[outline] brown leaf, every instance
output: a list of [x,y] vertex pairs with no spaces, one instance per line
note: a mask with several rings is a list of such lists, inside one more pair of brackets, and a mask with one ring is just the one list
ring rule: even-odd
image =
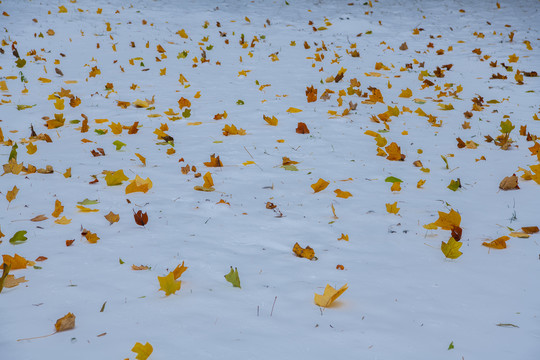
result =
[[453,226],[451,230],[451,237],[458,241],[461,239],[462,235],[462,228],[458,226]]
[[458,138],[460,137],[456,138],[457,142],[458,142],[457,147],[461,149],[462,148],[466,147],[466,145],[464,141],[460,138]]
[[110,223],[111,225],[116,222],[118,222],[120,218],[119,215],[120,214],[116,214],[111,211],[106,215],[104,216]]
[[148,270],[149,268],[148,266],[142,265],[138,266],[134,265],[131,266],[132,270],[137,270],[135,271],[142,270]]
[[137,120],[129,129],[128,134],[136,134],[138,131],[138,126],[139,122]]
[[399,49],[403,51],[404,51],[408,49],[407,43],[405,42],[403,43],[399,46]]
[[36,258],[35,261],[38,262],[47,260],[48,258],[44,256],[40,256]]
[[309,134],[310,132],[306,124],[302,122],[299,122],[296,129],[296,133],[301,134]]
[[58,68],[55,68],[55,71],[58,75],[63,76],[63,72]]
[[312,85],[311,87],[307,87],[305,92],[307,97],[307,101],[308,103],[315,102],[317,99],[317,89],[315,89]]
[[266,205],[266,209],[275,209],[277,206],[274,204],[270,202],[267,202]]
[[512,176],[506,177],[502,180],[499,186],[500,189],[505,190],[519,189],[517,176],[514,173]]
[[145,226],[147,224],[148,220],[148,216],[146,212],[144,214],[141,209],[136,213],[134,213],[134,218],[136,223],[141,226]]
[[75,326],[75,315],[71,313],[68,313],[63,317],[57,320],[55,324],[55,328],[56,332],[59,332],[73,329]]
[[29,220],[32,220],[30,221],[37,222],[43,221],[47,219],[49,219],[44,215],[38,215],[33,218]]
[[527,227],[522,227],[523,232],[528,233],[526,234],[531,234],[538,233],[540,231],[538,227],[539,226],[531,226]]
[[223,167],[223,165],[221,161],[219,156],[216,157],[213,153],[210,157],[210,161],[208,162],[204,162],[204,165],[208,167]]
[[67,247],[72,245],[73,244],[75,240],[73,239],[71,240],[66,240],[66,245]]
[[423,165],[421,161],[419,160],[417,160],[413,162],[413,165],[416,167],[423,167]]

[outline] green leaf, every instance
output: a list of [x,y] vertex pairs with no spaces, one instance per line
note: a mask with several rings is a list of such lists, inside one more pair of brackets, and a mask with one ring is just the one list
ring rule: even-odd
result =
[[509,323],[499,323],[495,325],[501,327],[506,327],[519,328],[519,326]]
[[99,135],[103,135],[107,132],[101,129],[96,129],[93,131]]
[[449,346],[448,349],[449,350],[454,349],[453,341],[452,341]]
[[446,165],[446,169],[449,169],[449,167],[447,159],[445,156],[441,155],[441,157],[445,163]]
[[100,312],[104,312],[107,301],[105,301],[102,306],[100,310]]
[[19,111],[34,107],[35,106],[37,105],[35,104],[33,105],[17,105],[17,110],[19,110]]
[[117,140],[113,142],[114,143],[112,144],[116,146],[116,150],[118,151],[122,149],[122,147],[126,146],[126,144],[118,140]]
[[206,47],[206,51],[207,50],[209,51],[213,49],[213,45],[210,45]]
[[125,262],[120,258],[119,257],[119,262],[120,264],[124,264]]
[[80,120],[70,120],[69,123],[72,124],[76,124],[80,123]]
[[17,151],[18,145],[15,143],[12,147],[8,160],[8,162],[12,160],[10,159],[15,159],[13,160],[17,161]]
[[16,245],[24,243],[27,239],[27,237],[25,236],[27,233],[27,231],[22,230],[17,232],[16,232],[12,238],[9,241],[11,244]]
[[492,100],[487,101],[487,103],[492,104],[496,104],[500,103],[498,100],[494,99]]
[[87,198],[80,202],[77,202],[77,204],[82,205],[92,205],[97,204],[100,202],[97,200],[91,200]]
[[284,168],[285,170],[292,171],[298,171],[297,167],[294,165],[284,165],[280,167]]
[[1,277],[0,278],[0,292],[2,291],[3,287],[4,281],[7,276],[8,275],[11,268],[11,263],[10,265],[4,264],[3,267],[3,272]]
[[245,104],[244,101],[239,99],[236,103],[238,105],[244,105]]
[[449,189],[453,191],[457,191],[461,186],[460,180],[459,178],[456,180],[451,180],[450,184],[446,187]]
[[385,182],[395,183],[396,182],[404,182],[400,179],[392,176],[385,178]]
[[191,115],[191,109],[187,108],[182,112],[182,116],[185,118],[189,118]]
[[230,270],[230,271],[228,274],[224,275],[225,279],[233,285],[233,287],[236,287],[241,288],[240,283],[240,281],[238,271],[236,267],[235,266],[234,271],[231,265]]
[[21,58],[20,58],[16,60],[16,66],[19,68],[23,68],[26,64],[26,60]]
[[501,133],[505,134],[509,134],[515,127],[509,119],[508,118],[505,122],[501,121],[500,125],[501,129]]

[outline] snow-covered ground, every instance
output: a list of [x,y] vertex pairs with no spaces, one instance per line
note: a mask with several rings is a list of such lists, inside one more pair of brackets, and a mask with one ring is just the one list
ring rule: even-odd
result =
[[[28,281],[0,292],[0,359],[135,359],[134,344],[152,344],[150,359],[327,359],[538,359],[540,352],[540,234],[514,236],[524,227],[539,226],[540,172],[536,135],[540,133],[540,78],[528,76],[540,70],[539,0],[493,1],[201,1],[30,1],[4,0],[0,1],[0,129],[0,159],[7,173],[0,177],[0,255],[19,255],[30,261],[48,258],[8,274]],[[460,214],[462,231],[460,257],[447,259],[440,248],[451,239],[450,230],[424,228],[452,209]],[[188,268],[181,276],[181,289],[166,297],[157,278],[167,275],[183,262]],[[349,288],[326,309],[314,304],[314,293],[322,294],[326,285]],[[19,340],[53,333],[56,321],[68,313],[76,315],[75,328],[43,338]],[[313,248],[317,261],[296,257],[292,250],[295,243]],[[129,180],[108,187],[105,172],[121,170]],[[516,173],[520,189],[500,190],[499,183]],[[152,182],[152,188],[138,182],[142,191],[125,194],[137,175]],[[505,249],[491,249],[481,244],[509,235]],[[237,267],[242,288],[235,287],[223,277]],[[199,191],[206,173],[211,173],[214,191]],[[246,134],[223,136],[225,125],[234,125]],[[140,227],[133,217],[140,210],[148,215],[148,224]],[[223,167],[205,167],[212,154],[220,157]],[[52,165],[54,174],[31,173],[30,163],[40,170]],[[321,178],[330,184],[318,193],[311,186]],[[9,241],[18,231],[26,231],[26,242]],[[391,176],[401,180],[401,191],[391,191]],[[305,123],[310,134],[296,133],[299,121]],[[112,224],[104,217],[112,212],[120,217]],[[336,189],[351,193],[351,198],[337,197]],[[452,181],[462,184],[455,192],[447,187]],[[513,125],[509,142],[501,138]],[[262,116],[279,120],[271,127]],[[64,208],[53,215],[57,199]],[[299,163],[283,165],[283,156]],[[55,114],[63,114],[64,123],[55,121]],[[131,266],[147,266],[148,270],[133,270]],[[467,145],[458,149],[458,137]],[[30,221],[40,214],[48,219]],[[498,74],[508,79],[491,79]]]

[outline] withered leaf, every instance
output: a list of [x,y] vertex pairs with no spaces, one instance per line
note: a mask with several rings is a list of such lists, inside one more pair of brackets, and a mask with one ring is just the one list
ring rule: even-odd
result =
[[296,133],[301,134],[309,134],[310,132],[306,124],[302,122],[299,122],[296,129]]
[[531,234],[538,233],[540,231],[538,226],[530,226],[528,227],[522,227],[523,232],[528,233],[526,234]]
[[59,332],[73,329],[75,326],[75,315],[71,313],[68,313],[63,317],[57,320],[55,324],[55,328],[56,332]]
[[38,222],[43,221],[49,219],[44,215],[38,215],[34,217],[35,218],[29,219],[34,222]]
[[403,43],[399,46],[399,49],[403,51],[404,51],[408,49],[407,43],[405,42]]
[[111,211],[106,215],[103,216],[108,220],[111,225],[116,222],[118,222],[120,218],[119,215],[120,214],[116,214]]
[[500,190],[508,190],[519,189],[517,176],[514,173],[512,176],[506,177],[502,180],[499,186]]
[[145,226],[148,222],[148,216],[146,212],[144,214],[141,209],[136,213],[134,213],[134,218],[136,223],[141,226]]

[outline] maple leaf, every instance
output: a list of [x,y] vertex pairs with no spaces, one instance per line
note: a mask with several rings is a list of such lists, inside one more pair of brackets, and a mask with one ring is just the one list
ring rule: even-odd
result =
[[114,172],[110,171],[106,173],[105,179],[108,186],[112,186],[121,185],[123,181],[129,180],[129,179],[124,173],[122,169],[121,169]]
[[6,192],[6,198],[9,203],[15,199],[18,193],[19,190],[15,185],[12,190]]
[[85,237],[89,243],[95,244],[100,239],[97,235],[96,233],[93,233],[87,230],[84,230],[82,233]]
[[30,143],[26,146],[27,152],[30,155],[34,154],[37,150],[37,146],[32,143]]
[[340,238],[336,239],[339,240],[349,241],[349,235],[347,234],[342,233]]
[[307,87],[306,90],[307,101],[308,103],[315,102],[317,99],[317,89],[315,89],[312,85],[311,87]]
[[402,90],[400,95],[399,96],[399,97],[406,98],[410,98],[412,95],[412,90],[408,88],[403,90]]
[[301,134],[309,134],[310,132],[306,124],[302,122],[298,122],[297,128],[296,129],[296,133]]
[[179,281],[175,280],[173,271],[172,273],[171,271],[168,275],[162,277],[158,276],[158,280],[160,285],[159,291],[164,291],[166,296],[173,294],[181,288],[181,281]]
[[149,177],[145,180],[140,177],[136,175],[135,179],[131,181],[129,185],[127,186],[125,190],[125,194],[127,194],[135,192],[141,192],[146,193],[151,189],[153,185]]
[[397,201],[392,204],[388,203],[386,205],[386,209],[388,213],[395,214],[397,215],[398,211],[399,213],[400,208],[397,208]]
[[64,316],[63,317],[58,319],[55,324],[55,328],[56,332],[60,332],[73,329],[75,326],[75,315],[71,313],[69,313]]
[[116,214],[111,211],[106,215],[104,216],[109,222],[111,225],[116,222],[118,222],[120,218],[118,214]]
[[482,245],[493,249],[504,249],[508,246],[506,246],[506,241],[507,241],[511,238],[507,236],[502,236],[488,243],[489,242],[483,242]]
[[204,162],[204,165],[208,167],[223,167],[223,165],[221,161],[219,156],[216,157],[213,153],[210,157],[210,161],[208,162]]
[[512,176],[506,177],[502,180],[499,186],[500,190],[508,190],[519,189],[517,176],[514,173]]
[[227,136],[232,135],[245,135],[246,133],[246,131],[244,129],[238,128],[238,130],[234,124],[231,124],[230,126],[226,124],[222,130],[223,131],[223,135]]
[[335,300],[345,292],[348,288],[347,284],[343,285],[338,291],[328,284],[327,283],[324,292],[322,295],[315,293],[314,300],[315,304],[321,307],[330,307]]
[[424,228],[429,229],[435,229],[440,228],[444,230],[451,230],[455,227],[460,227],[461,218],[460,214],[452,209],[451,209],[449,213],[445,213],[440,211],[438,212],[439,218],[435,222],[425,225],[424,224]]
[[508,59],[509,63],[514,63],[518,61],[519,60],[519,56],[516,56],[515,52],[514,54],[510,55]]
[[64,208],[59,200],[55,200],[55,208],[52,214],[50,214],[54,217],[57,217],[63,212]]
[[309,260],[318,260],[316,259],[314,250],[310,247],[308,246],[305,248],[303,248],[296,242],[292,250],[295,255],[299,257],[308,259]]
[[329,184],[329,182],[321,178],[319,178],[319,180],[315,183],[311,185],[311,186],[315,193],[319,192],[325,189]]
[[190,108],[191,106],[191,102],[189,100],[182,97],[178,100],[178,102],[180,109],[186,107]]
[[263,119],[268,123],[266,124],[273,126],[277,126],[278,124],[278,119],[274,116],[271,118],[267,116],[263,115]]
[[64,215],[62,218],[55,220],[56,225],[57,224],[64,225],[70,224],[72,220],[67,218]]
[[29,261],[23,257],[17,254],[14,254],[14,256],[6,255],[2,255],[4,267],[9,266],[11,270],[26,269],[28,265],[29,266],[33,266],[35,262]]
[[441,250],[445,256],[446,258],[455,259],[456,259],[462,255],[463,254],[459,250],[462,245],[462,243],[458,242],[453,238],[451,237],[447,243],[443,242],[441,242]]
[[346,198],[354,196],[349,192],[347,191],[343,191],[339,189],[337,189],[333,191],[336,193],[336,197],[343,198],[347,199]]
[[[8,288],[12,288],[17,286],[22,283],[27,282],[29,281],[25,279],[25,276],[24,276],[17,278],[16,279],[14,275],[7,275],[3,284],[3,287]],[[2,278],[0,278],[0,293],[2,289]]]
[[228,274],[224,275],[225,279],[233,285],[233,287],[236,287],[241,288],[239,276],[237,268],[235,266],[234,271],[231,265],[230,269],[230,271]]
[[134,211],[134,217],[136,224],[140,225],[141,226],[145,226],[148,222],[148,216],[146,212],[143,213],[142,210],[139,210],[136,214]]

